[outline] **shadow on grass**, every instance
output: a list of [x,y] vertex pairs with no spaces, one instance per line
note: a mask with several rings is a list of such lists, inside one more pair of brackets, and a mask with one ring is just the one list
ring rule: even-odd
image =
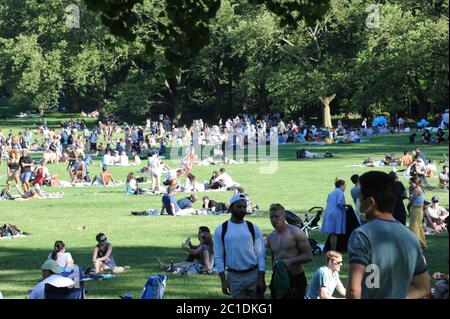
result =
[[[132,267],[123,273],[117,274],[114,279],[99,281],[89,281],[85,283],[88,293],[87,298],[100,298],[117,299],[119,295],[129,292],[138,297],[148,277],[156,273],[166,273],[169,277],[166,292],[167,298],[204,298],[208,296],[215,298],[220,298],[220,290],[219,279],[216,275],[208,276],[204,275],[182,277],[167,273],[159,268],[156,257],[167,263],[173,258],[175,263],[184,261],[188,254],[180,248],[166,247],[132,247],[114,246],[113,254],[117,265],[126,265]],[[28,293],[41,278],[40,266],[45,260],[51,251],[47,249],[35,249],[2,247],[0,262],[0,288],[5,298],[24,298]],[[92,249],[84,248],[70,248],[69,250],[77,265],[84,267],[91,267]]]
[[[153,274],[166,272],[159,269],[156,258],[159,257],[169,264],[172,257],[176,263],[184,261],[187,255],[182,249],[177,247],[147,246],[132,247],[126,246],[114,246],[114,257],[118,265],[127,265],[132,268],[118,275],[114,279],[99,281],[90,281],[86,283],[87,299],[118,299],[123,293],[131,293],[134,298],[138,298],[148,277]],[[14,298],[21,299],[26,297],[28,291],[39,281],[41,276],[39,267],[51,251],[47,249],[35,249],[2,247],[0,254],[0,288],[5,298]],[[204,275],[181,277],[169,273],[165,296],[170,299],[227,298],[220,291],[220,281],[217,275],[208,276]],[[448,234],[444,233],[439,235],[427,236],[428,250],[423,252],[429,263],[428,268],[430,274],[437,271],[448,272]],[[91,266],[91,256],[93,247],[83,248],[76,247],[68,249],[78,265],[85,267]],[[313,261],[305,265],[305,272],[309,283],[314,271],[325,263],[325,256],[314,256]],[[344,265],[341,275],[342,282],[346,285],[348,272],[347,255],[344,253]],[[325,241],[326,235],[314,230],[310,236],[320,243]],[[267,262],[266,283],[270,281],[271,274],[269,256]],[[259,218],[250,218],[253,222],[257,223]]]

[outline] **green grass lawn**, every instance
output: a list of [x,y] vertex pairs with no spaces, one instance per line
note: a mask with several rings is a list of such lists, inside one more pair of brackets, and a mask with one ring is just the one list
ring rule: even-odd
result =
[[[95,234],[105,232],[114,247],[114,258],[119,265],[129,265],[131,269],[111,280],[87,282],[88,299],[105,298],[117,299],[119,295],[128,292],[138,297],[148,276],[161,271],[157,268],[156,257],[168,260],[183,261],[186,256],[180,245],[188,235],[195,238],[198,226],[205,225],[213,229],[226,220],[226,216],[165,217],[136,217],[130,215],[130,211],[161,207],[161,196],[129,196],[124,193],[124,187],[106,188],[97,187],[83,188],[49,188],[47,191],[64,191],[64,198],[35,201],[0,201],[0,224],[7,223],[18,225],[20,229],[32,233],[30,237],[7,240],[0,240],[0,290],[6,298],[25,298],[28,292],[40,279],[40,266],[50,252],[56,239],[66,242],[66,250],[71,253],[77,264],[90,267],[91,256],[95,241]],[[347,145],[309,146],[308,150],[322,154],[330,150],[336,157],[331,159],[295,160],[295,151],[300,145],[285,145],[280,147],[278,168],[275,174],[267,175],[260,174],[261,162],[227,166],[227,170],[245,189],[264,212],[264,217],[248,217],[266,234],[272,231],[267,210],[271,203],[282,203],[286,208],[302,214],[312,207],[325,205],[328,193],[333,190],[335,177],[343,178],[348,184],[346,199],[350,203],[350,176],[355,173],[362,174],[370,169],[345,166],[360,163],[369,156],[381,158],[387,153],[393,152],[398,156],[405,150],[411,150],[407,135],[369,137],[370,143]],[[193,299],[198,298],[223,298],[218,276],[203,276],[179,277],[169,274],[165,296],[169,298]],[[424,251],[431,273],[437,271],[448,273],[448,234],[427,236],[429,250]],[[440,160],[443,153],[448,153],[448,145],[429,145],[422,148],[429,158]],[[26,123],[22,120],[0,120],[0,127],[21,131]],[[309,282],[314,271],[326,261],[319,256],[304,267]],[[194,167],[193,173],[201,180],[208,179],[212,171],[219,167]],[[59,180],[69,180],[64,163],[49,166],[51,173],[59,174]],[[125,180],[128,172],[137,168],[113,167],[112,171],[116,179]],[[442,205],[448,208],[448,194],[443,191],[425,193],[428,200],[437,193],[441,198]],[[232,192],[207,193],[213,200],[228,201]],[[89,170],[92,177],[100,172],[100,161],[96,160]],[[6,164],[5,160],[0,168],[0,184],[5,185]],[[315,230],[310,236],[323,243],[327,237]],[[346,284],[348,268],[344,266],[340,276]],[[431,178],[430,183],[437,185],[437,178]],[[55,126],[61,118],[54,116]],[[86,225],[86,230],[79,230],[80,225]],[[267,271],[267,284],[271,273]],[[402,179],[406,186],[408,179]],[[200,208],[201,202],[194,206]]]

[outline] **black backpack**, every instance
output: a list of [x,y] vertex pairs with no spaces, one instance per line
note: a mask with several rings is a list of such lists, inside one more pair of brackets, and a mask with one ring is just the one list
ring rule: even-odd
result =
[[16,199],[12,196],[12,194],[8,192],[6,188],[3,188],[3,189],[0,194],[0,198],[6,200],[12,200]]
[[297,150],[297,159],[302,159],[306,157],[306,150],[304,149],[299,149],[301,150]]

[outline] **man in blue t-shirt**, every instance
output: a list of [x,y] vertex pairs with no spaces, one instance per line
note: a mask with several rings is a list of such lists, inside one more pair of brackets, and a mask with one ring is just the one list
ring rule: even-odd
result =
[[383,172],[372,171],[364,174],[359,178],[360,188],[361,214],[366,216],[368,223],[354,230],[349,240],[348,249],[348,255],[350,267],[349,272],[349,282],[346,297],[350,299],[412,299],[421,298],[428,295],[430,290],[430,281],[425,260],[419,245],[417,237],[393,217],[393,210],[396,202],[394,180]]
[[183,208],[177,203],[177,201],[174,196],[175,190],[176,188],[172,186],[168,188],[167,192],[168,193],[163,195],[162,199],[162,203],[161,216],[166,210],[168,215],[173,215],[171,216],[180,215],[191,215],[196,214],[196,210],[191,206],[192,207]]
[[169,187],[167,192],[168,193],[163,195],[162,199],[162,203],[161,216],[164,212],[164,210],[168,212],[166,214],[174,216],[180,209],[180,208],[174,196],[175,191],[175,187]]
[[192,208],[193,203],[195,203],[197,199],[197,195],[195,194],[191,194],[191,196],[182,198],[183,199],[178,200],[178,205],[181,209]]

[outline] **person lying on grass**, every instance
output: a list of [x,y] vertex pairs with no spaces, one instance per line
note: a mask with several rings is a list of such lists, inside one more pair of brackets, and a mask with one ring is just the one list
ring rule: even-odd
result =
[[51,193],[46,193],[41,190],[37,188],[35,189],[31,189],[20,196],[17,200],[26,200],[39,199],[56,198],[60,198],[64,197],[64,193],[63,192]]

